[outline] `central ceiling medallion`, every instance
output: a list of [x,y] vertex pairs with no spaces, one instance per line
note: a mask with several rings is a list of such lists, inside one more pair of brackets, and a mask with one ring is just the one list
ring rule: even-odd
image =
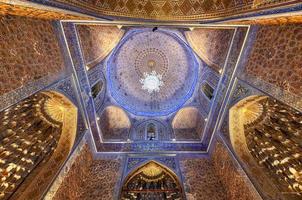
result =
[[153,60],[149,60],[148,63],[148,67],[153,68],[151,67],[155,67],[156,62]]
[[153,71],[150,73],[145,72],[144,74],[144,78],[140,79],[140,83],[142,84],[142,88],[143,90],[147,90],[149,94],[160,91],[160,87],[164,85],[163,81],[162,80],[162,75],[156,73],[156,71]]

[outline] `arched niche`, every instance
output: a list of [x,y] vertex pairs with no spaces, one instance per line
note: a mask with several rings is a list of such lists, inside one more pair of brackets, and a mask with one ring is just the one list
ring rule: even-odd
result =
[[99,121],[99,125],[101,129],[102,135],[105,140],[127,140],[131,124],[130,120],[125,111],[118,107],[114,106],[107,106],[102,113]]
[[33,95],[15,105],[11,106],[0,113],[1,130],[0,133],[1,140],[0,144],[1,154],[0,160],[1,180],[0,199],[41,199],[45,191],[48,187],[67,158],[73,146],[76,134],[77,120],[77,108],[72,102],[63,95],[57,92],[51,91],[44,91]]
[[205,82],[201,84],[201,90],[203,94],[207,97],[210,102],[214,96],[214,89],[211,85],[206,82]]
[[91,91],[93,99],[97,98],[98,95],[102,92],[104,85],[103,80],[100,80],[94,84],[91,88]]
[[236,154],[242,162],[244,167],[251,176],[264,195],[270,199],[283,199],[294,200],[302,198],[302,148],[301,144],[302,138],[302,114],[286,105],[278,101],[266,96],[251,96],[242,100],[232,107],[229,112],[229,121],[230,137],[231,143]]
[[165,124],[161,121],[152,119],[151,120],[147,120],[139,123],[133,126],[132,125],[131,138],[132,140],[150,140],[150,138],[148,139],[148,131],[150,134],[152,129],[155,134],[153,135],[156,136],[152,139],[157,140],[161,140],[161,141],[165,140],[169,140],[171,137],[171,129]]
[[169,199],[178,200],[183,199],[184,195],[183,196],[183,191],[179,180],[175,173],[168,168],[154,161],[149,161],[136,169],[126,177],[122,186],[120,194],[120,199],[124,200],[129,199]]
[[157,137],[158,133],[157,126],[153,123],[148,123],[146,127],[146,134],[147,140],[153,141],[151,140],[156,140],[158,136]]
[[175,116],[172,122],[172,128],[173,128],[176,139],[177,140],[200,140],[204,125],[204,120],[201,115],[198,109],[194,107],[186,107],[184,108],[179,110]]

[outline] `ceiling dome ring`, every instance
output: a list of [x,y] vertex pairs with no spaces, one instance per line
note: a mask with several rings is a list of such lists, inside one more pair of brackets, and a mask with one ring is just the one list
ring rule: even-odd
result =
[[160,29],[154,32],[149,28],[140,28],[128,32],[111,54],[106,64],[106,74],[108,82],[109,93],[117,103],[127,111],[135,115],[152,117],[157,116],[163,116],[171,114],[181,108],[192,95],[195,89],[198,80],[199,64],[195,55],[189,46],[175,31]]

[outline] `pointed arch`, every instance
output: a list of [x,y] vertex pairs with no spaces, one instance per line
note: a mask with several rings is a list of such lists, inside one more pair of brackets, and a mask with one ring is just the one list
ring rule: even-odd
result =
[[202,132],[204,127],[204,119],[203,119],[201,114],[197,108],[195,107],[187,107],[183,108],[178,111],[173,119],[172,124],[172,128],[173,128],[176,139],[177,140],[200,140],[202,136]]
[[132,171],[125,179],[121,189],[120,196],[121,199],[139,199],[137,198],[146,199],[165,199],[169,197],[169,199],[183,199],[183,191],[179,180],[177,176],[173,171],[161,164],[153,160],[151,160]]
[[7,199],[12,197],[16,199],[20,198],[25,199],[40,199],[67,158],[73,146],[76,134],[77,120],[77,108],[70,100],[60,93],[53,91],[44,91],[35,94],[8,108],[0,113],[1,123],[1,135],[2,139],[0,145],[2,152],[6,152],[4,157],[2,153],[0,167],[2,179],[1,180],[1,186],[5,186],[1,190],[1,199]]
[[166,123],[160,120],[150,119],[149,119],[141,122],[139,122],[133,125],[131,129],[131,133],[130,136],[132,140],[140,141],[144,140],[148,140],[148,126],[153,124],[155,129],[155,136],[154,140],[167,140],[171,139],[171,133],[172,131],[170,126]]
[[231,143],[236,154],[242,162],[244,167],[255,181],[255,182],[265,195],[269,196],[273,199],[277,199],[281,196],[286,199],[297,199],[302,197],[302,174],[301,165],[302,159],[301,155],[302,149],[301,144],[302,134],[302,114],[286,105],[278,101],[267,96],[250,96],[240,101],[232,107],[229,112],[229,119],[230,137]]
[[121,140],[123,141],[128,139],[129,133],[131,126],[131,122],[126,112],[122,109],[116,106],[109,106],[105,108],[100,117],[99,124],[101,129],[102,135],[105,140]]

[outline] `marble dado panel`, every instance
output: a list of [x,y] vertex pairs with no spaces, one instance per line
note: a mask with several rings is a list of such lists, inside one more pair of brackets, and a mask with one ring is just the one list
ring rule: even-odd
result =
[[0,73],[0,95],[4,94],[17,89],[29,83],[42,78],[46,76],[51,77],[55,80],[56,75],[59,78],[66,73],[66,69],[56,33],[52,21],[16,16],[5,15],[0,18],[0,44],[1,48],[0,53],[0,60],[1,64]]

